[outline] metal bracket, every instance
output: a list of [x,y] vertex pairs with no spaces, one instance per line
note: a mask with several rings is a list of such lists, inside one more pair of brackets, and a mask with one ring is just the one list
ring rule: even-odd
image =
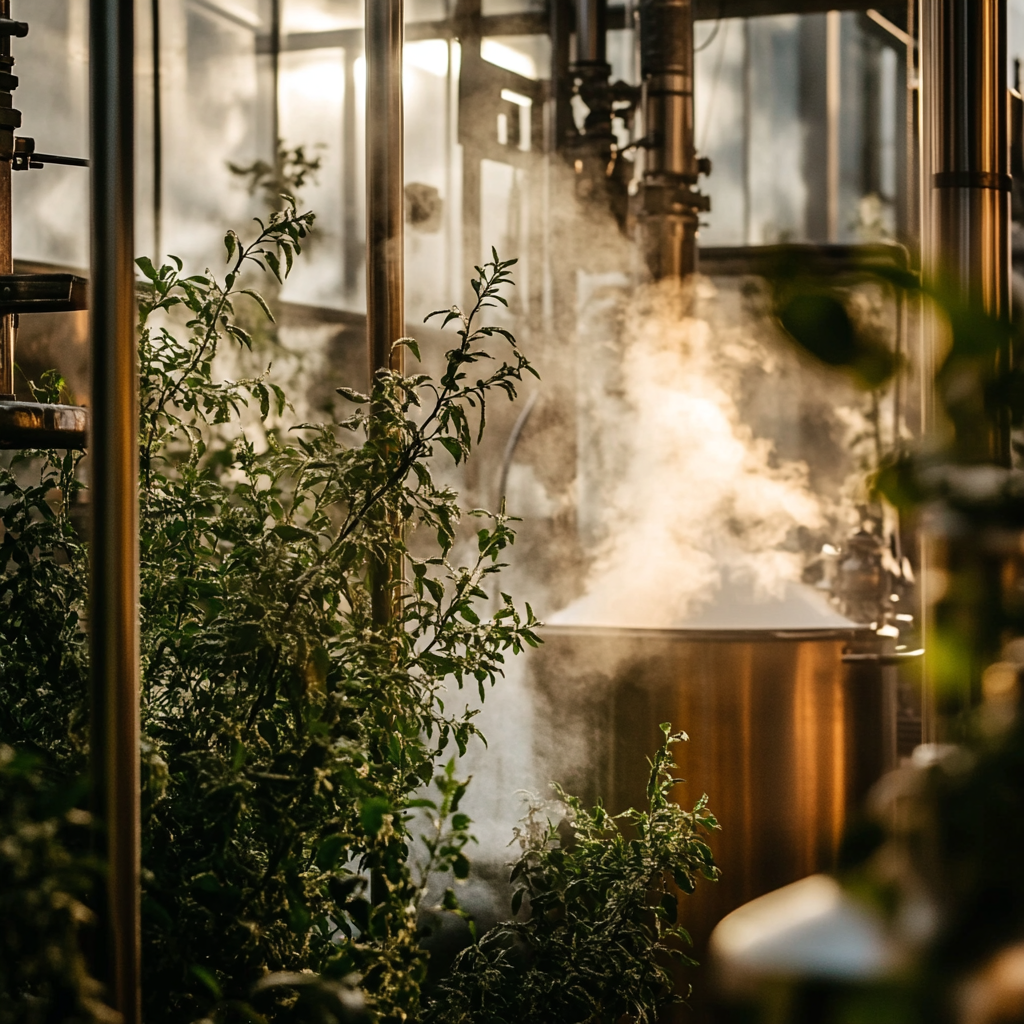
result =
[[27,36],[29,32],[29,24],[6,18],[0,17],[0,36],[5,35],[19,38],[23,38]]
[[44,274],[40,275],[0,275],[0,315],[14,313],[66,312],[87,309],[87,281],[83,278],[69,274]]
[[30,402],[0,401],[0,449],[20,449],[28,447],[70,449],[82,449],[86,447],[88,436],[89,418],[87,409],[78,406],[54,405]]
[[16,171],[23,171],[33,169],[40,169],[47,164],[85,167],[89,167],[89,159],[35,152],[35,140],[29,137],[20,137],[15,140],[14,156],[12,162],[12,169]]

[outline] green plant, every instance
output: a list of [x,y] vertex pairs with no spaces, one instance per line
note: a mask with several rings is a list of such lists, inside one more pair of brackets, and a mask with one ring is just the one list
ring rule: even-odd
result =
[[80,853],[90,822],[88,814],[75,806],[82,796],[82,786],[56,786],[44,776],[38,756],[0,744],[0,1023],[5,1024],[114,1024],[118,1017],[102,1002],[99,984],[91,977],[83,952],[83,941],[93,917],[86,903],[97,877],[96,864]]
[[281,209],[283,196],[298,197],[308,178],[315,183],[322,164],[322,158],[308,156],[304,144],[289,149],[282,139],[278,139],[274,163],[258,159],[247,165],[240,165],[229,161],[227,166],[233,175],[246,180],[246,187],[250,197],[260,193],[271,210]]
[[[807,1005],[816,1022],[869,1019],[851,1009],[859,999],[874,1002],[873,1018],[909,1023],[968,1019],[967,979],[999,951],[1020,942],[1024,910],[1024,720],[1020,714],[1024,599],[1020,539],[1024,521],[1020,428],[1024,422],[1024,321],[994,315],[948,282],[919,280],[914,274],[874,268],[861,275],[891,288],[930,319],[936,365],[922,404],[933,404],[928,436],[888,452],[872,483],[876,491],[922,532],[931,582],[926,674],[936,737],[945,743],[921,751],[916,764],[887,779],[872,806],[847,830],[840,859],[843,882],[883,915],[904,955],[904,966],[866,992],[834,986],[826,999],[823,985]],[[869,385],[901,369],[852,316],[841,288],[804,270],[776,281],[777,315],[794,340],[811,353]],[[1003,1007],[991,1011],[975,1019],[1003,1019]]]
[[719,827],[703,795],[690,812],[682,809],[670,797],[677,780],[670,747],[688,738],[663,724],[664,742],[651,763],[647,808],[612,816],[599,804],[590,810],[555,785],[562,818],[557,824],[546,817],[542,805],[532,805],[516,835],[522,851],[511,872],[513,920],[495,927],[460,955],[430,1008],[427,1019],[438,1024],[496,1024],[500,1022],[610,1024],[626,1019],[644,1024],[656,1021],[667,1006],[682,1001],[670,971],[671,962],[696,965],[683,951],[690,938],[679,920],[679,894],[693,892],[699,878],[715,880],[719,873],[704,836]]
[[[417,932],[417,905],[424,889],[413,862],[412,816],[430,802],[423,789],[436,780],[441,792],[429,870],[465,876],[469,820],[456,809],[461,783],[440,766],[450,745],[463,750],[476,732],[471,709],[457,707],[457,690],[469,681],[483,693],[501,672],[505,656],[537,641],[531,611],[523,619],[506,594],[490,620],[475,611],[514,536],[508,516],[478,511],[477,554],[467,567],[450,560],[461,513],[454,491],[434,484],[429,461],[442,450],[461,462],[484,428],[486,401],[496,391],[511,397],[529,364],[507,331],[477,323],[502,297],[513,262],[494,260],[478,270],[474,308],[440,312],[460,328],[440,379],[380,371],[369,395],[338,389],[355,410],[333,423],[281,428],[287,400],[265,373],[237,381],[216,380],[213,360],[222,341],[251,345],[234,308],[246,300],[271,313],[257,293],[243,285],[246,271],[261,267],[282,281],[307,238],[313,218],[287,201],[246,245],[227,232],[228,274],[183,275],[180,260],[159,268],[139,259],[146,280],[139,301],[144,833],[144,993],[147,1021],[179,1023],[201,1017],[286,1020],[303,1013],[309,986],[296,981],[301,972],[317,972],[327,988],[358,972],[370,1012],[382,1022],[415,1017],[426,963]],[[74,779],[86,768],[84,613],[89,550],[75,526],[76,456],[26,451],[0,473],[2,539],[0,741],[37,751],[54,779]],[[372,617],[370,568],[384,561],[408,566],[409,579],[393,619],[381,624]],[[404,540],[416,530],[426,532],[434,553],[414,558]],[[487,349],[494,340],[504,345],[505,359]]]

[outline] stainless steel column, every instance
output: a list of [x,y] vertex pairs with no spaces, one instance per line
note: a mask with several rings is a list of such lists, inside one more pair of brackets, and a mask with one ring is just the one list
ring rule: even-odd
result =
[[[13,75],[14,60],[11,54],[11,32],[0,32],[0,145],[0,275],[13,274],[12,231],[12,178],[15,130],[21,125],[21,115],[13,106],[12,93],[18,82]],[[0,315],[0,400],[13,400],[15,396],[15,354],[16,318],[14,314]],[[0,0],[0,17],[8,21],[11,16],[11,0]]]
[[367,328],[371,374],[382,368],[401,369],[402,351],[390,352],[393,342],[404,335],[404,165],[402,81],[403,0],[366,0],[365,14],[366,67],[367,295]]
[[104,904],[99,908],[105,948],[100,952],[109,997],[127,1024],[140,1024],[140,992],[139,625],[138,508],[138,391],[133,262],[134,174],[134,5],[120,0],[90,0],[90,75],[92,118],[92,293],[91,297],[92,427],[89,464],[92,484],[92,578],[90,600],[92,683],[92,766],[95,801],[104,830],[107,879]]
[[[367,331],[370,379],[382,368],[404,373],[404,349],[391,350],[393,343],[404,335],[404,170],[402,73],[404,0],[365,0],[366,87]],[[373,621],[385,624],[392,616],[402,566],[394,562],[373,567]]]
[[[1009,175],[1006,0],[921,0],[922,200],[922,266],[926,277],[960,302],[984,309],[991,317],[1010,317],[1010,179]],[[1000,597],[1005,585],[1003,548],[995,552],[985,531],[960,535],[925,534],[922,539],[922,600],[925,641],[925,739],[957,739],[959,718],[980,700],[982,671],[998,657],[1002,643]],[[990,414],[980,393],[987,375],[982,367],[963,370],[961,391],[946,389],[947,424],[931,390],[935,371],[949,343],[944,324],[934,316],[926,321],[921,363],[924,382],[925,430],[951,434],[953,457],[960,462],[1010,465],[1009,418]],[[933,657],[937,638],[958,647],[959,657]],[[929,592],[934,567],[949,581],[944,595]],[[994,354],[997,370],[1009,361],[1009,349]]]
[[957,292],[962,299],[980,303],[993,316],[1008,316],[1010,298],[1008,104],[1006,65],[1007,16],[1006,0],[923,0],[921,54],[925,131],[923,158],[927,229],[923,262],[926,272]]

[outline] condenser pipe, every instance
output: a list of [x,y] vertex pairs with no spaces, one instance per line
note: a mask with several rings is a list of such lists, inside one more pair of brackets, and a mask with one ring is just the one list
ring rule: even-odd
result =
[[91,766],[95,805],[103,831],[106,869],[104,899],[98,909],[104,942],[102,966],[109,997],[125,1024],[140,1024],[140,973],[139,572],[138,519],[138,384],[134,289],[134,35],[133,4],[115,0],[92,0],[90,8],[90,54],[92,181],[91,325],[92,427],[89,460],[92,490],[92,531],[90,608],[92,713]]

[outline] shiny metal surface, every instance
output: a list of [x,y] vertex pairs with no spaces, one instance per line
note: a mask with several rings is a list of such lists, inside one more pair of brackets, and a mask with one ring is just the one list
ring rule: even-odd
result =
[[[13,273],[12,224],[12,179],[15,126],[12,122],[21,118],[0,121],[0,276]],[[15,398],[15,355],[16,317],[12,314],[0,315],[0,400]],[[0,73],[10,74],[13,69],[14,61],[11,55],[11,34],[0,32]],[[13,105],[10,89],[0,89],[0,107],[7,108],[9,114]],[[0,0],[0,18],[9,19],[11,15],[11,0]]]
[[[404,122],[402,86],[404,0],[365,0],[366,85],[367,331],[370,378],[383,368],[404,373],[404,348],[392,348],[394,342],[404,336]],[[397,600],[396,581],[401,579],[400,565],[377,565],[373,567],[373,617],[378,624],[389,621]]]
[[644,164],[638,222],[640,247],[651,275],[657,279],[686,277],[697,270],[697,241],[700,213],[711,208],[707,198],[695,190],[699,175],[711,169],[697,158],[694,139],[693,52],[693,10],[691,0],[642,0],[639,6],[643,121],[645,127]]
[[586,63],[604,65],[606,61],[607,0],[576,0],[575,8],[576,18],[576,37],[577,65]]
[[392,350],[392,343],[404,335],[404,165],[402,88],[403,0],[365,0],[366,83],[367,279],[367,331],[371,374],[383,367],[401,371],[403,349]]
[[[1009,319],[1011,302],[1009,108],[1007,81],[1007,0],[922,0],[920,49],[922,113],[922,263],[925,276],[962,301],[981,305],[991,316]],[[994,637],[975,644],[975,657],[967,672],[925,654],[925,735],[928,740],[943,740],[947,726],[977,699],[983,667],[997,658],[1002,639]],[[926,650],[933,647],[937,598],[929,592],[929,580],[944,573],[953,579],[959,572],[998,579],[1000,570],[966,542],[948,547],[939,536],[923,537],[922,601]],[[961,416],[952,435],[956,460],[971,463],[993,463],[1009,467],[1011,460],[1009,414]],[[951,430],[931,392],[933,376],[942,363],[949,344],[948,330],[938,317],[925,320],[921,363],[925,386],[924,430],[937,433]],[[1011,354],[1009,341],[995,357],[996,366],[1009,366]]]
[[[878,641],[869,630],[773,631],[669,631],[547,627],[543,647],[531,653],[529,665],[537,731],[535,746],[548,776],[591,801],[600,796],[614,812],[644,803],[648,758],[660,741],[659,723],[668,721],[691,736],[676,752],[683,779],[677,798],[688,807],[705,791],[723,829],[710,840],[723,875],[718,883],[705,885],[683,902],[683,922],[693,936],[696,956],[701,960],[713,926],[731,910],[766,892],[832,866],[848,813],[895,760],[893,671],[869,662],[843,666],[843,651],[877,649]],[[685,976],[698,987],[708,984],[704,973]]]
[[90,611],[92,690],[92,773],[96,809],[104,828],[104,853],[107,864],[105,900],[98,906],[102,939],[100,968],[112,1002],[126,1024],[140,1024],[140,862],[139,687],[140,683],[138,509],[138,388],[134,288],[134,26],[133,5],[115,0],[90,0],[90,76],[92,119],[92,263],[91,284],[92,430],[90,460],[92,492],[92,533]]
[[88,414],[86,409],[78,406],[56,405],[26,402],[7,401],[0,404],[0,449],[46,448],[81,449],[85,447],[88,439]]
[[1010,184],[1006,58],[1007,16],[1005,0],[924,0],[922,7],[922,84],[925,120],[924,161],[925,201],[930,221],[924,256],[926,271],[958,290],[964,298],[980,301],[993,316],[1008,316],[1010,277],[1009,228]]

